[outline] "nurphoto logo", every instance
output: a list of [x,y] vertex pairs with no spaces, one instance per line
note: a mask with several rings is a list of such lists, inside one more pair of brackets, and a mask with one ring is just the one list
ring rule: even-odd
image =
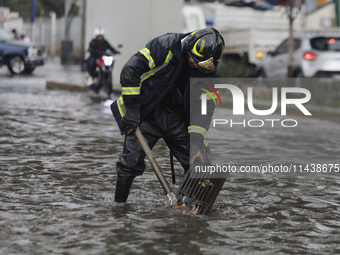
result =
[[[281,87],[281,115],[285,117],[287,110],[287,105],[294,105],[306,116],[310,116],[312,115],[303,104],[307,103],[311,99],[311,95],[310,91],[304,88],[288,87]],[[280,122],[282,127],[295,127],[299,123],[294,119],[286,119],[282,120],[278,119],[253,119],[246,121],[245,119],[241,122],[236,122],[232,120],[222,119],[213,119],[213,128],[217,125],[224,125],[230,123],[231,127],[238,125],[253,127],[260,127],[264,126],[266,122],[271,123],[271,127],[274,127],[274,122]],[[229,84],[215,84],[215,89],[227,89],[231,92],[233,100],[233,115],[245,115],[245,97],[243,91],[237,86]],[[272,103],[270,108],[266,110],[255,109],[253,102],[253,87],[247,87],[247,103],[249,111],[255,115],[262,116],[267,116],[273,114],[277,110],[278,104],[278,88],[274,87],[272,90]],[[209,99],[213,99],[216,107],[217,104],[214,95],[206,89],[199,88],[205,92],[201,96],[201,115],[207,115],[207,100]],[[222,107],[222,101],[217,91],[212,87],[206,84],[201,83],[211,90],[216,95],[220,102]],[[288,93],[294,93],[303,94],[304,98],[288,98]],[[206,97],[210,95],[210,98]]]

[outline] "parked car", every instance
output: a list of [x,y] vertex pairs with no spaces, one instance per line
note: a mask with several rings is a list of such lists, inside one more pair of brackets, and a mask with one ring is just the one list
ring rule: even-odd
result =
[[[310,32],[310,33],[305,32],[305,33],[295,36],[294,41],[293,66],[293,77],[312,77],[320,75],[323,76],[332,76],[335,74],[340,74],[340,34],[334,34],[322,32],[314,33]],[[257,66],[256,71],[257,76],[268,77],[287,77],[288,51],[288,39],[285,39],[273,52],[269,51],[263,58]]]
[[4,29],[0,28],[0,67],[7,65],[10,72],[14,74],[27,73],[32,73],[36,66],[43,65],[46,55],[45,50],[45,46],[37,44],[29,43],[24,42],[20,40],[12,40],[11,35],[7,33]]

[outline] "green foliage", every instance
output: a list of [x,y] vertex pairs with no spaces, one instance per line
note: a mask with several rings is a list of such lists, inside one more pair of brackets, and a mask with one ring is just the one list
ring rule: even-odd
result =
[[[38,17],[42,15],[45,16],[49,16],[50,12],[52,11],[56,13],[58,18],[64,15],[64,8],[65,0],[36,0],[36,16]],[[18,12],[20,16],[24,18],[25,20],[29,20],[31,15],[31,0],[3,0],[3,6],[6,7],[10,8],[11,13],[12,12]]]
[[221,62],[219,66],[219,69],[221,73],[221,77],[226,78],[243,78],[248,77],[250,71],[252,67],[249,64],[246,58],[238,58],[225,56],[221,58]]

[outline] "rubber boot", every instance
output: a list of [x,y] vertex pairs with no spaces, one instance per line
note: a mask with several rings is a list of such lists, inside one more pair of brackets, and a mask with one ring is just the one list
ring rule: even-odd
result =
[[126,202],[129,195],[130,190],[134,177],[123,177],[118,174],[117,178],[115,194],[115,202]]

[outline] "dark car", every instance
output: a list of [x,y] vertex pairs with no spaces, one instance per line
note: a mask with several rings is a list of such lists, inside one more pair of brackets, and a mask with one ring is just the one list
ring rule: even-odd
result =
[[12,38],[4,29],[0,28],[0,67],[6,65],[11,73],[18,74],[25,72],[26,73],[32,73],[36,66],[43,65],[46,55],[45,50],[45,46],[36,44],[28,43],[18,40],[12,40]]

